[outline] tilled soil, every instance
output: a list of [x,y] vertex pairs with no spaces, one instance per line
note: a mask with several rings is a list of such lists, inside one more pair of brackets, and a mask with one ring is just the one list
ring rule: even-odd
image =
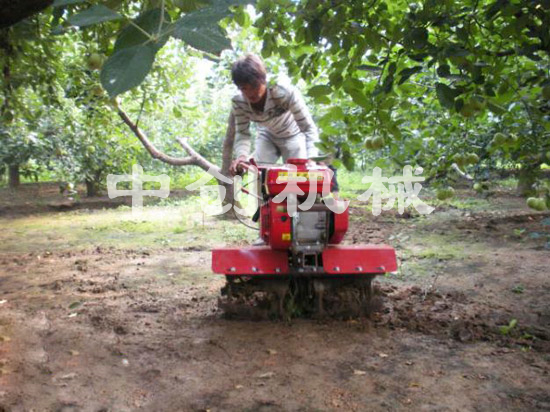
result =
[[[522,218],[499,219],[484,215],[461,215],[452,211],[421,224],[414,220],[389,217],[374,218],[354,208],[349,243],[390,242],[391,236],[410,237],[409,247],[394,241],[403,268],[412,261],[429,272],[424,275],[378,277],[375,283],[381,308],[368,319],[267,321],[226,320],[216,304],[224,279],[209,272],[210,254],[208,250],[163,249],[141,250],[102,249],[58,252],[37,251],[29,254],[4,254],[0,256],[0,411],[73,411],[302,410],[550,410],[550,321],[548,268],[550,253],[539,238],[516,239],[514,230],[525,229],[526,233],[543,230],[544,215],[526,215]],[[466,249],[459,254],[443,259],[425,254],[417,258],[415,236],[452,232],[458,248],[483,242],[484,250]]]

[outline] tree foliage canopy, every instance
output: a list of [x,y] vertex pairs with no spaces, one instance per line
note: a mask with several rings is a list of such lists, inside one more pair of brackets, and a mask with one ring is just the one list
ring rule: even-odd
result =
[[[109,96],[126,95],[131,106],[140,95],[143,103],[137,112],[167,109],[174,118],[187,119],[187,128],[196,130],[193,117],[183,116],[185,105],[162,102],[176,93],[174,66],[189,64],[192,56],[213,60],[213,90],[218,90],[229,81],[226,67],[235,54],[258,47],[271,68],[286,72],[305,89],[322,133],[321,149],[335,153],[339,162],[350,169],[372,165],[389,167],[416,164],[423,166],[429,177],[444,181],[452,165],[483,180],[489,167],[519,167],[531,183],[550,152],[550,1],[490,0],[435,1],[369,0],[272,0],[151,0],[143,2],[56,0],[48,11],[5,30],[2,118],[28,118],[27,132],[37,129],[32,120],[42,118],[41,107],[64,107],[63,98],[88,103],[87,123],[72,119],[87,128],[98,122],[115,131],[99,81]],[[217,132],[218,140],[211,148],[219,147],[225,108],[222,104],[206,128]],[[192,143],[204,148],[216,140],[200,138]],[[87,71],[78,70],[76,60],[86,56]],[[22,161],[32,155],[21,149],[21,160],[13,160],[13,149],[8,162]],[[18,135],[24,132],[11,126],[3,132]],[[202,105],[220,103],[210,97],[202,101]],[[29,104],[29,89],[39,104]],[[157,133],[175,133],[159,126]]]

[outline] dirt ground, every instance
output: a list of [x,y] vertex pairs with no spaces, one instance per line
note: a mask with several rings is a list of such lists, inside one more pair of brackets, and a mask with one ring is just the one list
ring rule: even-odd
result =
[[[229,237],[219,240],[209,232],[203,237],[195,230],[165,236],[172,242],[133,247],[118,238],[115,245],[94,237],[87,244],[62,243],[75,229],[59,232],[65,212],[3,213],[0,240],[0,411],[129,411],[248,410],[252,411],[369,410],[550,410],[550,213],[529,212],[523,201],[503,190],[477,202],[468,202],[474,193],[460,193],[456,204],[440,205],[429,217],[385,213],[375,218],[358,202],[353,206],[347,243],[388,243],[397,249],[400,271],[375,280],[382,308],[369,319],[268,321],[226,320],[216,306],[222,279],[210,272],[210,247],[246,242]],[[101,212],[86,210],[75,216],[84,219],[101,217]],[[230,224],[221,220],[213,223],[212,232]],[[109,232],[90,225],[90,234]],[[133,232],[128,237],[148,236]]]

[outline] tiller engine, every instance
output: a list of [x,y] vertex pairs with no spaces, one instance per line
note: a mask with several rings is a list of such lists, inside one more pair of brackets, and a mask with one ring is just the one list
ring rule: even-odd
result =
[[326,165],[309,165],[306,159],[289,159],[286,165],[268,165],[242,164],[245,169],[258,173],[260,188],[260,207],[259,211],[260,235],[265,243],[260,246],[219,248],[212,251],[212,272],[226,275],[226,284],[222,291],[221,306],[228,316],[275,317],[309,316],[356,317],[369,313],[373,294],[372,281],[376,275],[394,271],[397,267],[395,252],[392,247],[384,245],[340,245],[348,229],[349,213],[346,202],[334,198],[330,192],[333,173]]

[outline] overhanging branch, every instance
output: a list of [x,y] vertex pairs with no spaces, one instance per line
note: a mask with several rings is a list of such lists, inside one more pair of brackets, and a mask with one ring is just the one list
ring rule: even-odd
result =
[[177,138],[177,140],[187,153],[188,156],[180,158],[170,156],[158,150],[148,138],[120,107],[117,107],[117,112],[123,121],[133,132],[153,158],[157,159],[165,163],[176,166],[183,166],[192,165],[200,167],[204,170],[212,174],[216,172],[220,173],[220,168],[210,162],[198,153],[182,138]]

